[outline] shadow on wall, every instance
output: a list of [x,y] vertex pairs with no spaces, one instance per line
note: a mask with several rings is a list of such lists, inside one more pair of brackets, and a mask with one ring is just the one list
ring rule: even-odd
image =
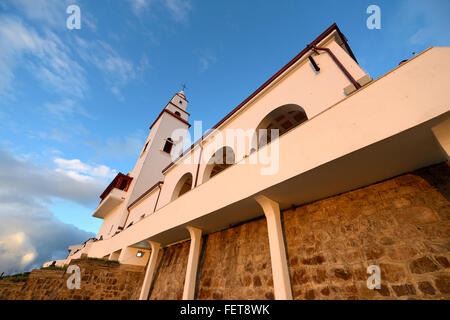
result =
[[444,196],[447,201],[450,201],[450,161],[447,161],[446,163],[422,169],[414,173],[415,175],[419,176],[426,181],[440,193]]

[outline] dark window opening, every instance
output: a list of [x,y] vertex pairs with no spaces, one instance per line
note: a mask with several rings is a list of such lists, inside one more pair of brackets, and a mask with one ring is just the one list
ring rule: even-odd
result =
[[175,114],[176,115],[179,117],[181,117],[181,116],[180,112],[176,111]]
[[122,180],[122,181],[119,187],[120,190],[125,190],[128,184],[128,180]]
[[168,138],[165,143],[164,146],[163,151],[170,154],[173,146],[173,140],[170,138]]
[[191,190],[192,186],[192,178],[188,178],[190,179],[187,179],[185,183],[183,185],[180,191],[179,196],[180,196],[186,193]]

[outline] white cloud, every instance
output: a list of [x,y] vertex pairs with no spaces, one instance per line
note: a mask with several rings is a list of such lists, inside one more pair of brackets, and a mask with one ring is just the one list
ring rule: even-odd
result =
[[66,22],[68,15],[66,11],[68,6],[76,4],[81,7],[82,23],[82,28],[85,26],[96,32],[95,18],[91,13],[86,11],[86,7],[81,5],[79,0],[5,0],[5,5],[13,6],[19,11],[28,19],[36,21],[42,25],[46,25],[54,29],[62,29],[66,27]]
[[148,8],[150,4],[150,1],[148,0],[129,0],[133,12],[137,15],[138,15],[144,10]]
[[106,179],[110,179],[114,177],[117,173],[117,172],[104,165],[92,166],[88,165],[77,159],[68,160],[68,159],[57,158],[53,161],[58,165],[57,172],[63,173],[74,179],[78,181],[92,181],[96,178]]
[[197,53],[199,57],[199,61],[201,66],[201,70],[202,72],[205,71],[215,64],[217,60],[216,56],[210,51],[212,50],[204,50],[200,51],[197,51]]
[[[400,3],[398,11],[395,15],[391,24],[397,26],[395,31],[397,35],[404,38],[413,46],[427,45],[446,46],[450,41],[450,20],[447,13],[450,12],[450,2],[447,0],[431,0],[427,1],[417,0],[408,0]],[[395,23],[402,20],[401,24]]]
[[[67,246],[83,242],[94,235],[58,220],[46,207],[56,198],[75,202],[90,207],[95,207],[98,203],[98,197],[105,187],[114,171],[105,166],[91,166],[76,160],[68,160],[60,158],[59,167],[62,172],[39,165],[34,164],[27,160],[22,159],[0,147],[0,212],[0,271],[9,273],[22,271],[39,266],[46,261],[64,258],[67,254]],[[87,180],[77,179],[66,172],[71,171],[92,178]],[[89,175],[82,174],[90,171]]]
[[79,37],[76,37],[77,51],[81,59],[85,62],[93,65],[103,73],[106,81],[109,83],[111,92],[119,98],[122,98],[120,88],[126,85],[132,80],[136,79],[139,74],[146,70],[149,66],[148,60],[145,55],[137,66],[131,61],[123,57],[107,43],[101,40],[93,41],[87,41]]
[[30,243],[27,237],[24,232],[20,231],[15,233],[0,234],[0,267],[2,272],[6,271],[10,273],[11,269],[18,268],[22,269],[26,267],[35,260],[36,256],[36,252],[34,248]]
[[[60,158],[55,163],[57,167],[53,169],[40,165],[34,164],[28,160],[17,157],[10,152],[0,148],[0,185],[0,202],[7,202],[11,199],[25,198],[40,203],[51,203],[53,198],[57,198],[72,201],[88,207],[95,207],[98,203],[98,197],[104,189],[111,178],[115,175],[115,171],[103,165],[91,166],[84,163],[78,160],[68,160]],[[81,176],[89,177],[92,179],[76,179],[67,172],[73,172]]]
[[133,13],[139,16],[144,12],[149,9],[153,6],[160,7],[169,12],[169,13],[173,20],[180,22],[186,22],[190,13],[192,10],[192,5],[190,0],[129,0]]
[[169,11],[174,19],[178,21],[186,21],[191,10],[192,10],[192,6],[190,1],[188,0],[164,0],[165,4],[169,10]]
[[65,21],[67,17],[66,9],[69,4],[74,4],[78,0],[12,0],[7,0],[6,3],[14,6],[15,8],[24,13],[27,18],[38,21],[42,23],[50,24],[54,26],[59,26],[57,25],[65,26]]
[[64,120],[68,117],[76,115],[82,115],[86,117],[91,117],[85,110],[85,109],[78,105],[75,100],[71,99],[62,99],[64,100],[54,103],[48,102],[44,104],[44,109],[59,120]]
[[58,158],[53,161],[62,169],[66,169],[79,171],[84,172],[88,172],[91,168],[91,167],[83,163],[79,160],[77,159],[69,160]]
[[71,51],[69,47],[63,43],[57,35],[48,30],[40,34],[34,29],[26,25],[18,18],[4,15],[0,15],[0,57],[0,95],[12,96],[12,83],[15,77],[14,73],[16,68],[23,68],[27,70],[40,81],[42,86],[50,92],[56,92],[75,97],[83,97],[87,88],[84,69],[74,60],[70,56]]
[[25,266],[33,262],[36,257],[36,253],[34,252],[28,252],[23,255],[21,261],[21,265]]
[[0,271],[9,274],[27,271],[33,268],[38,268],[46,261],[66,258],[67,254],[67,247],[70,245],[81,243],[94,236],[94,234],[81,230],[72,225],[63,223],[55,218],[52,213],[37,204],[26,204],[16,203],[16,205],[7,207],[4,203],[0,203],[0,219],[3,221],[0,225]]
[[[135,64],[130,60],[123,57],[107,43],[101,40],[87,41],[75,35],[75,40],[66,41],[51,30],[65,30],[65,23],[61,29],[50,29],[53,25],[42,24],[38,31],[16,16],[0,14],[0,68],[0,96],[14,97],[13,84],[18,70],[23,69],[29,72],[31,76],[35,77],[43,88],[52,93],[58,93],[64,95],[64,100],[58,104],[63,107],[69,108],[75,98],[79,99],[84,97],[89,88],[86,78],[86,71],[77,61],[76,52],[84,64],[94,65],[103,75],[113,94],[122,100],[121,88],[144,72],[149,66],[147,57],[143,56],[140,62]],[[29,19],[40,21],[55,21],[56,13],[61,11],[65,18],[65,5],[57,1],[29,1],[21,0],[13,4],[21,9]],[[56,103],[49,107],[55,109]]]
[[[78,122],[69,122],[63,124],[60,128],[54,127],[49,129],[36,131],[35,129],[31,129],[27,128],[24,129],[20,128],[15,128],[16,133],[21,134],[23,131],[27,136],[29,138],[34,139],[38,139],[53,140],[62,143],[74,143],[74,137],[88,136],[90,132],[82,123]],[[70,126],[70,130],[66,129]]]

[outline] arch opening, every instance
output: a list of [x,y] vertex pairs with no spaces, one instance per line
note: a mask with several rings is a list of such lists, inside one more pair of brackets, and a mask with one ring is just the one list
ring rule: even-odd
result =
[[[294,104],[287,104],[277,108],[268,113],[258,125],[256,129],[256,137],[253,142],[252,147],[257,149],[267,144],[291,130],[307,120],[308,118],[305,111],[301,106]],[[278,130],[278,135],[272,136],[272,130]]]
[[228,146],[219,149],[213,154],[208,162],[204,172],[203,178],[203,182],[207,181],[218,174],[234,164],[235,164],[235,154],[232,148]]
[[178,182],[173,192],[171,200],[173,201],[191,190],[193,185],[193,177],[191,173],[190,172],[185,174],[184,174]]

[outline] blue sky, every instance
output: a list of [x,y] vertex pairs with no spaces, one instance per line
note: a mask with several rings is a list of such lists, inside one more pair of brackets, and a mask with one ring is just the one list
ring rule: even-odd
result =
[[[98,231],[101,221],[91,217],[100,193],[118,171],[126,173],[131,170],[147,135],[149,126],[174,93],[180,90],[183,83],[187,84],[186,94],[190,102],[191,121],[202,120],[204,129],[210,128],[335,21],[346,36],[360,64],[373,78],[377,78],[407,59],[431,46],[445,46],[450,44],[450,1],[362,1],[272,1],[112,0],[0,0],[0,185],[0,216],[6,222],[0,229],[0,251],[7,252],[0,257],[0,270],[21,270],[50,259],[64,257],[66,245],[82,241]],[[76,4],[81,8],[81,30],[66,29],[67,5]],[[381,9],[381,30],[370,30],[366,27],[367,7],[376,3]],[[52,241],[39,234],[53,229]]]

